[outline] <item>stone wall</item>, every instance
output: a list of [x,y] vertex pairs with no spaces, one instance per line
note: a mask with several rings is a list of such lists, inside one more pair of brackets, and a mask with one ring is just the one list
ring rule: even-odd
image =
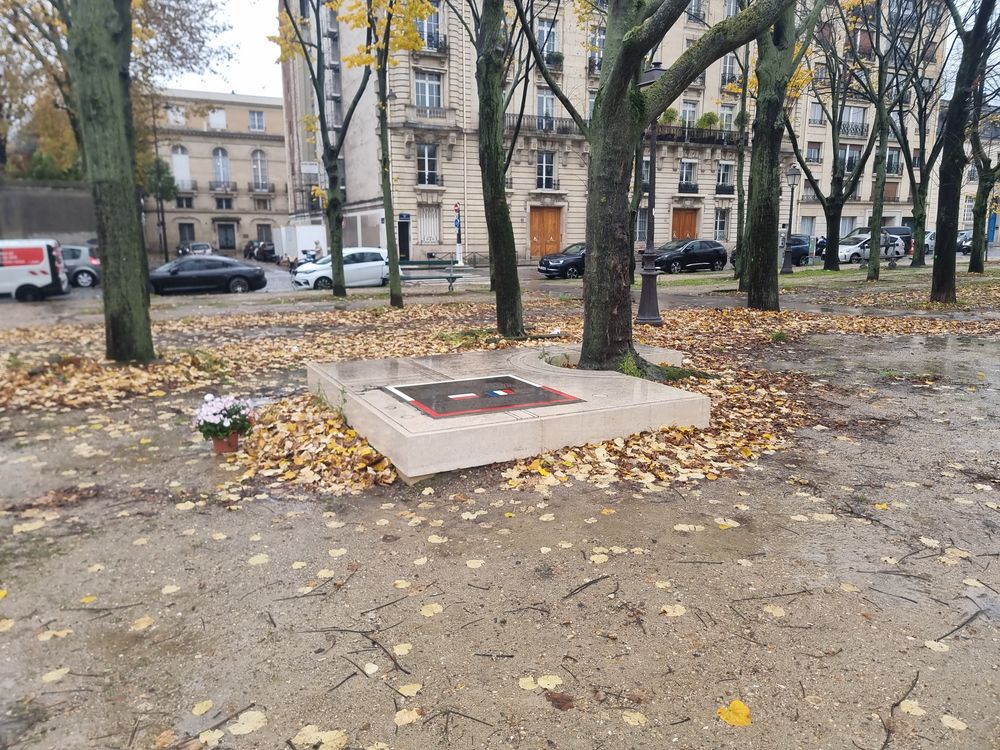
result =
[[19,181],[0,182],[0,239],[36,238],[41,237],[57,239],[64,244],[82,243],[96,236],[96,223],[90,187],[85,183]]

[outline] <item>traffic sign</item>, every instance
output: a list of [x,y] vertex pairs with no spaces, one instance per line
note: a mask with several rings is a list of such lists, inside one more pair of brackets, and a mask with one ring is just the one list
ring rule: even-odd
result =
[[460,203],[456,202],[454,205],[454,210],[456,214],[460,214],[461,212],[461,208]]
[[460,228],[461,224],[461,220],[457,215],[454,221],[454,226],[456,229]]

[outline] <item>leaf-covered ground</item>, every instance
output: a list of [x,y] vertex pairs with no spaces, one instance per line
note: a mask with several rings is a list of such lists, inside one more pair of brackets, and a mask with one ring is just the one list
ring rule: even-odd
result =
[[[0,425],[4,481],[0,494],[0,651],[6,683],[0,702],[0,748],[234,748],[662,748],[992,748],[1000,731],[996,679],[1000,478],[997,321],[680,309],[666,311],[664,328],[640,330],[640,342],[684,350],[692,367],[714,376],[680,383],[713,397],[713,422],[707,430],[666,430],[451,475],[412,488],[399,485],[388,462],[327,407],[303,393],[304,360],[407,355],[509,345],[490,336],[491,307],[461,303],[383,310],[212,316],[157,324],[162,361],[145,368],[116,368],[100,362],[100,330],[78,326],[0,332],[5,360]],[[262,403],[260,427],[236,457],[219,460],[191,429],[190,413],[206,391],[249,395]],[[573,303],[532,301],[528,313],[535,330],[579,339],[579,311]]]

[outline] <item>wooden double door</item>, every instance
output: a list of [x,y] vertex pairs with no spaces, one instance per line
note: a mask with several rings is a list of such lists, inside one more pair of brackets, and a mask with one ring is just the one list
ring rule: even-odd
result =
[[531,256],[535,258],[552,253],[558,253],[561,249],[561,207],[542,207],[536,206],[530,208],[530,244]]
[[671,227],[671,239],[676,240],[694,238],[698,236],[698,209],[682,208],[673,208]]

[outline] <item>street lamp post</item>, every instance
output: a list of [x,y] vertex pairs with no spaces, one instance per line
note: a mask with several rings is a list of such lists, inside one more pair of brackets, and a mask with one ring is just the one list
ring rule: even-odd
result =
[[[640,299],[636,322],[643,325],[663,326],[658,304],[657,287],[658,272],[655,265],[654,250],[656,158],[657,142],[657,125],[654,121],[649,127],[649,172],[646,226],[646,243],[642,254]],[[660,63],[656,62],[652,67],[644,72],[639,85],[643,88],[653,84],[664,72]]]
[[793,164],[786,173],[786,181],[790,189],[789,215],[787,229],[785,237],[785,244],[781,274],[793,274],[791,246],[790,246],[792,231],[795,189],[801,176],[800,170]]

